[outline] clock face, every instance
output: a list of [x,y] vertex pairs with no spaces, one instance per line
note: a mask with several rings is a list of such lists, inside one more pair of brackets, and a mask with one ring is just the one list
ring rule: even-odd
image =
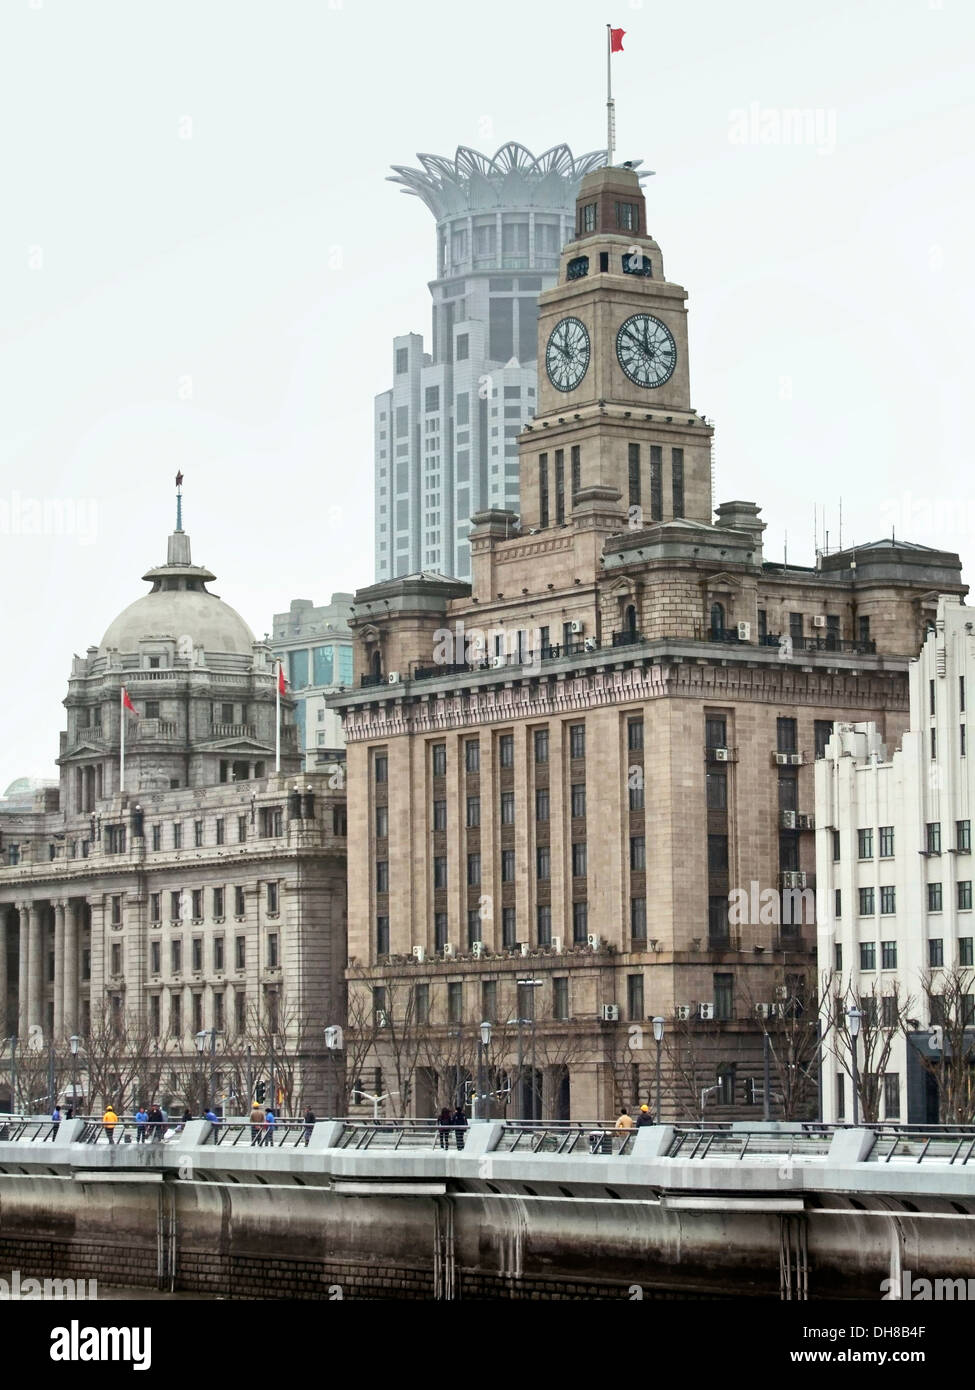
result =
[[590,340],[586,326],[576,317],[565,317],[556,324],[549,338],[545,355],[547,374],[553,386],[560,391],[569,392],[576,388],[585,376],[590,361]]
[[617,333],[617,355],[621,368],[630,381],[643,388],[657,388],[669,380],[675,368],[677,356],[677,349],[673,336],[665,325],[651,315],[637,314],[626,320]]

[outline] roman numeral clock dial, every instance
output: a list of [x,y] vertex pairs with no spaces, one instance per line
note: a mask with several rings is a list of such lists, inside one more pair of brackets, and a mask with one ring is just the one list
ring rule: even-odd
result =
[[618,330],[616,346],[619,364],[629,380],[638,386],[646,388],[657,388],[670,380],[676,366],[677,352],[675,341],[668,328],[656,318],[646,314],[637,314],[627,319]]
[[545,355],[546,369],[550,382],[559,391],[570,392],[578,386],[586,374],[590,359],[590,341],[588,332],[582,321],[574,317],[565,317],[556,324],[549,337]]

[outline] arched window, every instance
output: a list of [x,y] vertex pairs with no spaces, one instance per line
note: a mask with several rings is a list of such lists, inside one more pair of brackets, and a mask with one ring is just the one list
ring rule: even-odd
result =
[[716,602],[711,606],[710,615],[710,625],[712,633],[718,633],[723,631],[725,627],[725,612],[722,604]]
[[636,632],[636,607],[632,603],[626,606],[624,623],[627,631],[632,634]]
[[371,660],[371,673],[373,677],[379,679],[382,675],[382,666],[381,655],[378,647],[373,653]]

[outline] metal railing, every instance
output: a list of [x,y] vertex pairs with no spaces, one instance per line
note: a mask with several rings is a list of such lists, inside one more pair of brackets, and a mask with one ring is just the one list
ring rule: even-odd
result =
[[370,1149],[385,1150],[444,1148],[453,1147],[463,1149],[467,1127],[447,1126],[441,1127],[437,1119],[388,1119],[382,1120],[346,1120],[336,1147],[361,1151]]
[[565,1155],[576,1153],[625,1156],[632,1152],[638,1129],[616,1130],[615,1124],[545,1121],[506,1121],[503,1125],[500,1139],[495,1151]]
[[41,1118],[6,1114],[0,1116],[0,1142],[38,1142],[57,1137],[58,1124],[47,1117]]
[[871,1161],[888,1163],[894,1158],[909,1158],[918,1165],[927,1159],[947,1160],[949,1166],[957,1164],[964,1167],[971,1159],[975,1165],[975,1128],[953,1127],[896,1126],[884,1122],[883,1124],[862,1126],[876,1131],[876,1143],[870,1155]]
[[312,1128],[303,1121],[294,1119],[277,1119],[271,1127],[261,1123],[253,1123],[248,1119],[213,1122],[203,1142],[219,1146],[235,1147],[241,1144],[256,1147],[299,1147],[307,1144]]
[[832,1131],[815,1124],[803,1125],[802,1130],[792,1130],[778,1134],[764,1130],[733,1130],[729,1128],[677,1126],[666,1157],[702,1160],[709,1157],[724,1156],[739,1159],[768,1155],[791,1157],[799,1155],[824,1156],[828,1153],[832,1140]]

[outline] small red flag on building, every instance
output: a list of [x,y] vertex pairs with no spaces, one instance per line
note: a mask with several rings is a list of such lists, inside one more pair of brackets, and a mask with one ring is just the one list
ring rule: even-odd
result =
[[122,703],[124,708],[137,715],[139,714],[132,703],[126,688],[123,685],[122,690]]
[[610,32],[611,38],[611,53],[624,52],[622,40],[626,31],[620,28],[611,28]]
[[286,693],[285,688],[285,678],[283,672],[283,666],[279,662],[278,683],[278,691],[280,695],[284,695]]

